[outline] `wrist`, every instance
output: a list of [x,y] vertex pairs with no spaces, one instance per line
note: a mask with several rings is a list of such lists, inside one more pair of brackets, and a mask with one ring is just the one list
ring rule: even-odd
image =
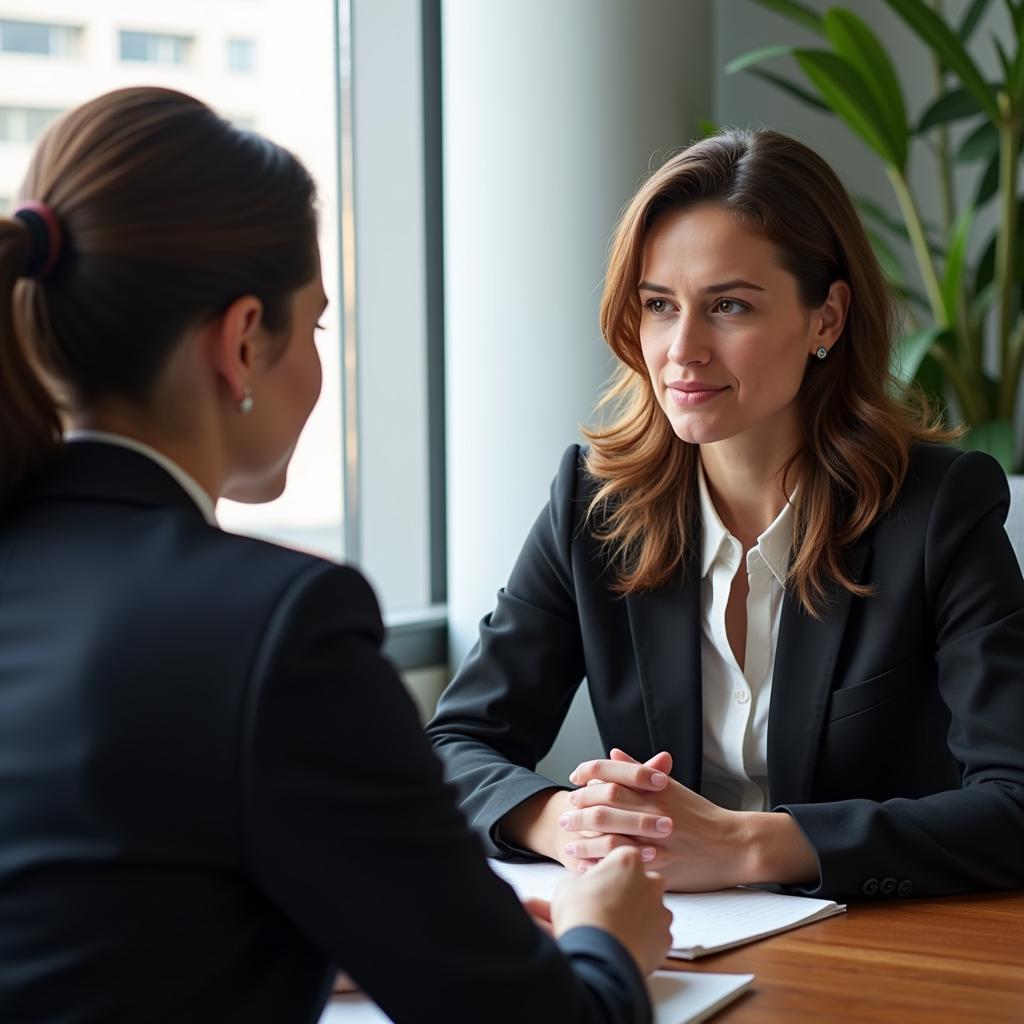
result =
[[518,805],[500,819],[498,827],[502,839],[508,843],[552,859],[560,859],[559,842],[562,834],[557,822],[562,814],[571,809],[568,799],[568,792],[560,789],[548,789],[535,794]]
[[819,872],[816,852],[789,813],[783,812],[743,812],[740,824],[743,846],[747,853],[744,875],[747,884],[768,883],[787,885],[814,885],[819,876]]

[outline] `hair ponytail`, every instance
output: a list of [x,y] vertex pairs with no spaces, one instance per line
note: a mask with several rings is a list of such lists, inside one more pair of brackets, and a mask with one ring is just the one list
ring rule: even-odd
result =
[[27,478],[44,465],[60,447],[61,427],[56,403],[33,366],[16,325],[14,310],[17,289],[36,286],[28,282],[18,283],[32,255],[32,243],[29,230],[23,221],[0,216],[0,511],[8,506]]

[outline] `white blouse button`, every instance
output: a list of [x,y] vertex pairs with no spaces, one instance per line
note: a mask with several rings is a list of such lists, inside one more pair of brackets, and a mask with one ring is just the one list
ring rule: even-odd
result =
[[749,701],[750,697],[749,691],[745,689],[737,689],[734,695],[738,704],[745,704]]

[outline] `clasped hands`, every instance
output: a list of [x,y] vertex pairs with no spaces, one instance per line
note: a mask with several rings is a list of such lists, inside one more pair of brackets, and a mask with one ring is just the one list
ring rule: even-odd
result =
[[580,788],[563,795],[569,803],[557,821],[563,833],[559,859],[570,868],[584,872],[618,847],[637,846],[645,863],[664,877],[667,888],[688,891],[714,890],[752,881],[745,851],[750,815],[721,808],[671,778],[672,757],[663,751],[643,764],[615,747],[608,758],[580,763],[568,779]]

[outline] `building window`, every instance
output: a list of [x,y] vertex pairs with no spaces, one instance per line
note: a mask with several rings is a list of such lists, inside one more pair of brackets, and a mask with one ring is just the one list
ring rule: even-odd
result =
[[255,69],[255,44],[253,40],[247,39],[228,39],[228,66],[230,71],[241,73],[252,73]]
[[35,107],[5,107],[0,107],[0,142],[19,143],[33,143],[53,120],[63,112],[59,109]]
[[183,65],[188,63],[192,41],[191,37],[175,35],[121,30],[120,35],[120,56],[122,60],[166,64]]
[[10,20],[0,20],[0,52],[64,57],[76,55],[79,51],[81,28],[73,26]]

